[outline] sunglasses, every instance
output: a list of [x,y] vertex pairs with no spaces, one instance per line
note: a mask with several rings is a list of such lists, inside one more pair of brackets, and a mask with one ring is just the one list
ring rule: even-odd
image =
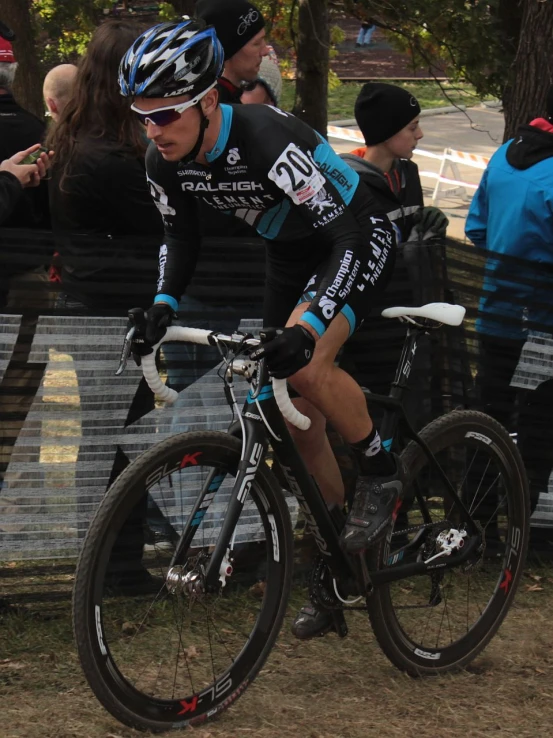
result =
[[133,103],[130,109],[134,111],[142,124],[147,125],[150,121],[154,126],[164,127],[178,120],[183,112],[187,109],[196,105],[205,94],[215,86],[216,82],[190,100],[174,106],[166,106],[146,111],[139,108]]

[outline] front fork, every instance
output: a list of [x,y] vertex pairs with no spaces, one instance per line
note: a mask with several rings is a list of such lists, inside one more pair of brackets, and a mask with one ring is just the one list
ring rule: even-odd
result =
[[[253,421],[243,418],[246,441],[243,447],[242,456],[237,468],[236,478],[215,547],[210,556],[205,573],[205,589],[213,591],[218,588],[223,569],[227,570],[228,562],[227,557],[229,546],[237,526],[244,504],[260,465],[267,451],[267,442],[263,434],[256,431]],[[176,548],[170,564],[171,569],[182,565],[196,532],[226,475],[225,470],[214,468],[210,473],[199,494]],[[229,430],[230,435],[242,437],[242,424],[236,421]]]

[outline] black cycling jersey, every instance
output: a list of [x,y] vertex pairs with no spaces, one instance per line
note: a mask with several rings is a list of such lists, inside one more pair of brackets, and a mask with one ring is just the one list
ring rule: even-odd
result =
[[166,162],[152,143],[146,157],[147,172],[153,197],[164,219],[166,239],[160,250],[160,271],[156,301],[166,301],[176,309],[179,299],[192,276],[201,242],[201,231],[196,200],[201,200],[217,210],[241,219],[255,228],[282,260],[295,261],[297,242],[305,242],[316,263],[326,265],[316,284],[316,291],[309,309],[302,318],[322,335],[334,317],[343,310],[353,330],[366,311],[361,308],[372,288],[383,281],[382,275],[389,272],[395,246],[395,234],[386,216],[376,213],[368,189],[359,182],[359,176],[339,158],[324,138],[296,117],[270,106],[260,105],[236,106],[221,105],[222,124],[216,145],[206,155],[207,165]]

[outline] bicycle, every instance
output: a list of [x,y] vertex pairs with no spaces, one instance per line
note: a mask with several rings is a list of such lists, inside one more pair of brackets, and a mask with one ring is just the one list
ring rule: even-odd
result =
[[[406,443],[401,455],[408,474],[400,511],[388,535],[363,556],[347,556],[339,546],[340,511],[329,511],[293,444],[285,419],[304,429],[309,422],[290,402],[284,380],[271,380],[264,362],[255,363],[247,356],[260,341],[246,334],[226,334],[172,326],[163,341],[179,339],[218,346],[223,359],[220,372],[227,400],[238,417],[227,432],[189,432],[165,439],[138,457],[108,490],[89,528],[77,567],[73,601],[74,629],[82,668],[97,699],[120,721],[137,729],[158,731],[200,723],[222,712],[242,694],[264,664],[282,625],[292,580],[293,535],[288,504],[295,499],[319,550],[310,581],[310,597],[317,606],[332,610],[339,637],[348,633],[344,613],[351,609],[367,610],[378,644],[394,665],[415,677],[464,668],[490,641],[510,608],[522,571],[529,535],[529,495],[521,458],[507,431],[493,419],[479,412],[458,409],[436,419],[417,434],[406,419],[401,402],[412,366],[419,335],[443,324],[460,325],[465,311],[463,307],[436,302],[419,308],[388,308],[382,315],[407,321],[406,339],[389,396],[366,394],[369,405],[384,407],[381,435],[388,447]],[[173,392],[159,379],[153,354],[143,358],[143,369],[152,389],[167,400]],[[143,549],[141,572],[121,568],[125,547],[118,532],[132,530],[127,550]],[[234,374],[246,377],[250,389],[241,413],[235,399]],[[144,499],[153,499],[162,516],[148,519]],[[127,356],[134,328],[129,329],[125,342]]]

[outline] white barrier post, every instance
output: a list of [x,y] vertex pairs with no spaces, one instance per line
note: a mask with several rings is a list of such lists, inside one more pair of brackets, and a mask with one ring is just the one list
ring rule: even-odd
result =
[[[435,179],[436,183],[432,194],[432,204],[436,205],[440,198],[447,196],[457,196],[462,198],[464,202],[469,202],[471,198],[466,189],[476,190],[479,185],[462,181],[458,164],[462,164],[479,169],[484,170],[489,162],[488,158],[483,156],[446,148],[441,155],[421,149],[416,148],[413,153],[416,155],[440,160],[440,168],[438,173],[425,171],[419,171],[420,176]],[[329,125],[327,129],[328,137],[355,142],[362,145],[364,141],[363,134],[358,130]],[[444,190],[443,185],[454,185]],[[450,169],[452,176],[447,176]]]
[[[436,206],[441,196],[442,197],[460,196],[465,202],[470,200],[467,194],[466,187],[459,185],[440,192],[442,186],[449,180],[461,181],[461,176],[457,165],[450,157],[451,149],[445,148],[438,176],[432,197],[432,204]],[[448,169],[452,169],[452,176],[450,177],[446,174]]]

